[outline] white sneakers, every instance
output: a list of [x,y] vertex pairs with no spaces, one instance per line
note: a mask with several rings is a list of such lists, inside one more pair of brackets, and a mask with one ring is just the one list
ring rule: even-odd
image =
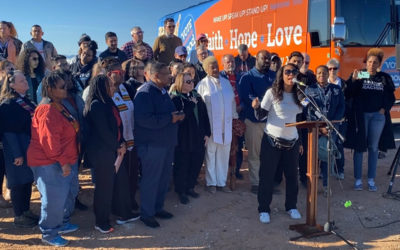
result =
[[260,214],[259,212],[259,217],[261,218],[259,218],[261,223],[267,224],[270,223],[270,218],[269,213],[265,212],[261,212]]
[[301,219],[301,216],[298,210],[296,209],[291,209],[288,211],[287,212],[290,216],[292,219]]
[[[260,214],[259,212],[259,218],[260,222],[266,224],[270,223],[270,217],[269,213],[265,212],[261,212]],[[294,219],[301,219],[301,215],[297,209],[292,209],[288,211],[287,212],[293,220]]]

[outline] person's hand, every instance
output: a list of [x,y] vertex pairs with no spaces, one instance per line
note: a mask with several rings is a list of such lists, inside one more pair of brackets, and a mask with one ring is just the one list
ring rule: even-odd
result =
[[300,145],[299,148],[299,154],[302,155],[303,155],[304,151],[303,145]]
[[124,155],[126,152],[126,146],[124,142],[123,144],[121,144],[117,151],[118,155]]
[[179,113],[180,112],[176,111],[172,113],[172,123],[175,123],[184,119],[185,118],[185,114],[181,113],[183,114],[179,114]]
[[353,71],[352,78],[354,80],[358,80],[358,78],[359,80],[358,75],[360,71],[356,69]]
[[252,104],[252,108],[254,109],[258,109],[260,106],[260,102],[257,96],[254,100],[253,98]]
[[383,108],[382,107],[379,111],[379,113],[384,115],[385,113],[385,109]]
[[65,177],[69,176],[71,172],[71,168],[70,163],[69,165],[68,163],[64,165],[60,168],[62,168],[62,172],[63,172],[62,176]]
[[326,136],[327,134],[328,136],[328,132],[327,128],[323,127],[322,127],[319,129],[321,134]]
[[23,157],[18,157],[14,159],[14,165],[19,166],[23,165],[24,159]]
[[209,138],[210,137],[206,136],[204,138],[204,145],[206,146],[208,142]]

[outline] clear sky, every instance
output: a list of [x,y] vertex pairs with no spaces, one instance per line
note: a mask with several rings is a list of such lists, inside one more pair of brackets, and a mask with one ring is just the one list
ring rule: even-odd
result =
[[50,41],[54,44],[59,54],[63,54],[68,56],[77,54],[78,48],[77,42],[82,33],[86,33],[99,44],[98,52],[105,50],[106,46],[104,38],[104,34],[109,31],[117,32],[119,48],[124,43],[131,40],[130,29],[134,26],[141,26],[144,32],[144,41],[148,43],[152,46],[153,42],[157,35],[157,24],[159,19],[163,16],[202,2],[202,0],[149,0],[145,1],[133,0],[43,0],[30,1],[26,0],[13,0],[2,6],[6,8],[1,11],[0,20],[11,21],[17,29],[19,39],[23,42],[31,39],[30,32],[32,24],[40,24],[44,32],[43,39]]

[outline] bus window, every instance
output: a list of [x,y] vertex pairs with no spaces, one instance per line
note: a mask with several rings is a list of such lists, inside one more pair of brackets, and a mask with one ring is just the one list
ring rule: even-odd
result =
[[[325,47],[330,45],[330,0],[309,0],[309,11],[308,32],[310,33],[312,41],[312,46],[318,46]],[[319,41],[319,44],[315,44],[315,41]]]
[[[344,17],[347,29],[347,39],[341,43],[346,46],[373,46],[384,29],[387,23],[391,22],[391,13],[390,9],[391,1],[385,0],[336,0],[336,16]],[[380,45],[394,45],[394,40],[390,31],[389,33]]]

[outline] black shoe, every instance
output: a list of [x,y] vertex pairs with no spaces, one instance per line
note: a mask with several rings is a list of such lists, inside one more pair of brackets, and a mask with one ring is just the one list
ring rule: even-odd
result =
[[140,219],[145,225],[149,227],[154,228],[160,227],[160,225],[154,217],[150,217],[146,218],[140,217]]
[[37,225],[38,221],[39,223],[40,217],[32,212],[33,211],[28,210],[24,212],[23,211],[23,216],[24,216],[35,221]]
[[192,197],[193,198],[198,198],[200,196],[196,191],[195,193],[194,189],[190,189],[185,193],[188,195]]
[[183,194],[178,194],[180,202],[180,203],[184,204],[188,204],[189,202],[189,197],[188,199],[187,195]]
[[258,194],[258,185],[252,185],[250,191],[255,194]]
[[75,208],[81,210],[81,211],[85,211],[88,210],[88,206],[85,205],[81,202],[80,202],[78,198],[76,198],[75,203]]
[[162,210],[158,212],[155,215],[155,217],[163,219],[171,219],[173,216],[174,215],[164,210]]
[[245,179],[244,178],[243,175],[239,172],[237,172],[235,173],[236,179],[241,180]]
[[14,218],[14,225],[19,228],[31,228],[36,226],[37,225],[37,221],[24,215],[22,215]]

